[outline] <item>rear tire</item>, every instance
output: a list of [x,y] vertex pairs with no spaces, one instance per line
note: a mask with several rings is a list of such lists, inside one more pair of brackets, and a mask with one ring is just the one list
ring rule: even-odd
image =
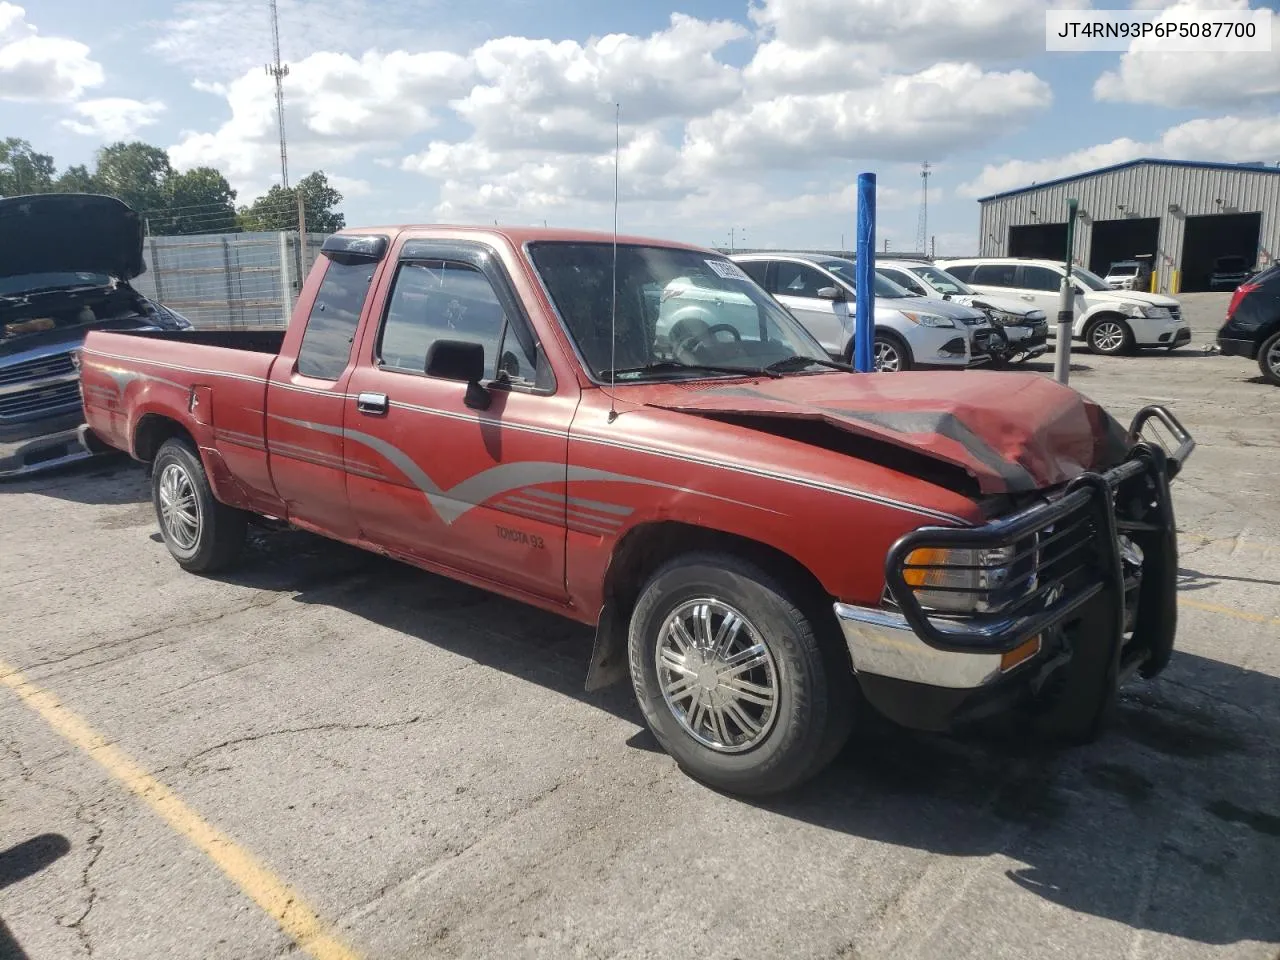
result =
[[239,555],[246,537],[247,514],[216,501],[200,458],[189,442],[173,437],[162,444],[153,461],[152,498],[163,539],[170,553],[183,569],[198,573],[211,573],[229,566]]
[[676,558],[657,571],[646,584],[632,614],[628,644],[630,673],[638,704],[654,737],[688,775],[714,788],[741,795],[760,796],[791,790],[823,769],[846,743],[852,724],[856,687],[847,657],[832,643],[837,627],[823,619],[803,588],[780,580],[751,563],[725,553],[695,553]]
[[1276,386],[1280,386],[1280,330],[1263,342],[1258,352],[1258,363],[1262,375],[1267,382]]

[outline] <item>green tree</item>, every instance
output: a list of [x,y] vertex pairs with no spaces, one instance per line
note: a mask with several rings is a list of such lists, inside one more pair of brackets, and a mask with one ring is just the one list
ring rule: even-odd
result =
[[19,138],[9,137],[0,142],[0,196],[15,196],[47,192],[52,189],[55,170],[53,157],[36,152],[28,141]]
[[335,209],[343,200],[342,194],[330,185],[323,171],[315,171],[298,181],[295,186],[287,189],[275,184],[265,195],[259,197],[250,205],[239,208],[238,221],[244,231],[281,231],[298,229],[298,195],[302,196],[307,232],[331,234],[345,227],[345,216]]
[[51,192],[64,193],[98,193],[101,189],[95,178],[84,165],[74,165],[68,167],[52,185]]
[[199,167],[182,173],[175,173],[168,180],[167,216],[162,227],[152,220],[153,232],[175,234],[215,233],[235,232],[239,230],[235,205],[236,192],[220,172],[212,167]]
[[118,142],[105,147],[98,152],[95,178],[102,192],[120,199],[142,216],[151,218],[164,216],[169,200],[169,182],[174,173],[167,154],[163,149],[138,141],[129,143]]

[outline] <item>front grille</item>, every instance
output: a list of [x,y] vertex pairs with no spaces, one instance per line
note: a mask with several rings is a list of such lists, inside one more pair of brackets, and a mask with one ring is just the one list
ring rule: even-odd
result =
[[68,411],[82,404],[78,382],[72,381],[42,388],[38,388],[7,395],[0,395],[0,420],[15,420]]
[[49,378],[74,373],[75,369],[70,352],[47,357],[25,361],[13,365],[0,368],[0,387]]

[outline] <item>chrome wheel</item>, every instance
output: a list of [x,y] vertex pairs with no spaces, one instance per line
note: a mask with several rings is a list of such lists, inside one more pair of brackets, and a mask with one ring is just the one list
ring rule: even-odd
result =
[[191,477],[179,463],[168,463],[162,470],[158,483],[160,514],[160,520],[169,539],[182,551],[194,549],[199,536],[201,516],[199,503]]
[[1095,348],[1102,353],[1115,353],[1123,347],[1126,339],[1126,331],[1122,324],[1116,321],[1105,320],[1099,322],[1094,326],[1092,334],[1092,341]]
[[656,647],[657,678],[667,705],[685,732],[708,748],[728,754],[750,750],[768,736],[777,715],[779,688],[777,666],[773,655],[756,628],[738,611],[716,599],[694,599],[681,604],[663,622]]
[[900,372],[902,365],[902,359],[900,353],[893,343],[883,340],[876,340],[873,347],[873,355],[874,371],[879,372]]

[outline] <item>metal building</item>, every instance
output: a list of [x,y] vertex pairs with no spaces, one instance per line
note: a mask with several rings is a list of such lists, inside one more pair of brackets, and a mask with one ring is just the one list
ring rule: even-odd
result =
[[1136,259],[1150,266],[1154,289],[1163,292],[1208,290],[1213,272],[1266,267],[1280,254],[1280,164],[1248,163],[1237,164],[1179,161],[1144,158],[980,198],[980,248],[982,256],[1064,257],[1068,198],[1079,200],[1073,248],[1073,262],[1103,276],[1113,262]]

